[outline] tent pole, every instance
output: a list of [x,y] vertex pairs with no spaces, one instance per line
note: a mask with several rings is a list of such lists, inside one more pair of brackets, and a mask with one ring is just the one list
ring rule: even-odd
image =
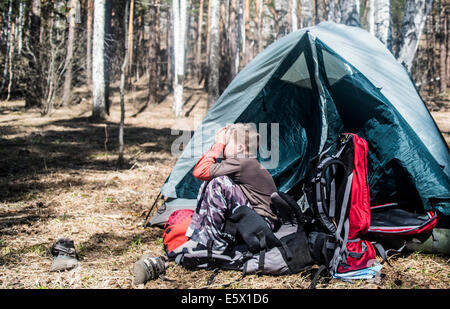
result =
[[147,214],[143,224],[143,228],[145,228],[147,226],[148,220],[149,217],[160,196],[161,195],[161,191],[160,191],[155,199],[153,204],[149,210]]

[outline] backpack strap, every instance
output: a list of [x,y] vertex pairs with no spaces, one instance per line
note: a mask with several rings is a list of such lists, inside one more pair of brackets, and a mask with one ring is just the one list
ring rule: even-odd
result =
[[[344,216],[347,211],[350,195],[351,185],[352,187],[353,172],[348,176],[344,194],[338,225],[335,234],[336,239],[338,244],[335,250],[334,255],[330,263],[330,267],[333,272],[337,272],[338,267],[341,261],[346,260],[348,252],[346,246],[348,241],[349,229],[349,218]],[[342,229],[344,231],[344,235],[342,238]]]
[[257,236],[259,240],[260,248],[262,248],[259,255],[258,270],[258,275],[260,275],[262,274],[264,270],[265,260],[266,250],[267,246],[266,241],[266,237],[263,231],[259,231],[261,232],[257,233]]
[[[316,200],[318,215],[320,220],[328,230],[332,233],[336,233],[336,227],[333,222],[329,219],[334,217],[336,209],[336,182],[334,176],[337,171],[337,167],[341,167],[345,171],[347,170],[345,166],[342,161],[336,158],[332,157],[327,157],[317,166],[318,174],[314,180],[313,180],[316,184],[315,192],[316,194],[315,198]],[[325,211],[326,199],[324,192],[327,186],[326,171],[330,168],[332,172],[332,179],[330,183],[330,199],[327,212]],[[351,180],[350,182],[350,188],[351,186]],[[347,185],[349,185],[347,181]]]
[[321,275],[323,271],[327,269],[327,266],[326,266],[322,264],[317,271],[314,276],[310,284],[309,289],[315,289],[318,280],[320,275]]
[[439,240],[436,232],[433,228],[432,233],[432,237],[433,241],[432,248],[432,253],[438,253],[438,250]]

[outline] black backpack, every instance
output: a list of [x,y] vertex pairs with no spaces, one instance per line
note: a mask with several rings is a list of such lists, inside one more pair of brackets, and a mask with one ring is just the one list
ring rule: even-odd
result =
[[227,247],[224,252],[215,252],[209,246],[205,248],[183,251],[175,257],[175,262],[189,269],[197,269],[201,268],[212,269],[241,270],[243,275],[252,273],[278,275],[294,274],[308,269],[315,264],[308,250],[308,240],[304,227],[307,219],[301,212],[296,202],[288,195],[282,192],[274,192],[271,197],[272,202],[271,206],[280,219],[281,223],[274,233],[269,229],[266,222],[253,209],[243,206],[239,207],[233,214],[227,221],[225,228],[227,232],[236,236],[236,241]]

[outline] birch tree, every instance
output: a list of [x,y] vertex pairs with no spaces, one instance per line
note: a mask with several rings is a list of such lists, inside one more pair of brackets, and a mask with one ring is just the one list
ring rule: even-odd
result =
[[187,0],[173,0],[172,4],[173,22],[173,28],[174,38],[173,42],[174,58],[174,72],[175,70],[174,79],[174,96],[172,108],[176,117],[182,116],[183,106],[183,89],[184,77],[185,55],[186,24],[187,20]]
[[92,89],[93,95],[93,99],[92,120],[103,120],[109,112],[107,107],[107,79],[106,79],[107,65],[105,45],[106,15],[106,0],[94,0],[94,22],[93,45],[92,65],[93,71],[92,78],[93,76],[93,85]]
[[93,85],[92,84],[92,35],[93,15],[93,7],[94,9],[93,2],[95,0],[87,0],[87,10],[86,33],[86,84],[89,86]]
[[29,34],[29,44],[27,47],[26,56],[28,60],[28,68],[25,104],[27,108],[32,107],[41,106],[43,96],[41,78],[42,78],[41,69],[40,40],[41,18],[41,0],[32,0],[31,15]]
[[210,48],[208,57],[209,59],[208,90],[208,108],[211,108],[219,96],[219,42],[220,38],[219,36],[220,4],[219,0],[210,0],[211,10],[210,14],[209,33]]
[[339,0],[340,22],[341,23],[350,26],[355,26],[359,27],[361,26],[360,19],[360,1],[358,0]]
[[312,15],[313,17],[313,4],[312,0],[299,0],[301,4],[301,16],[302,26],[304,27],[308,27],[312,26],[313,20]]
[[327,21],[336,22],[339,20],[340,20],[340,13],[337,9],[336,0],[329,0],[327,4]]
[[405,66],[409,72],[411,70],[412,64],[416,53],[420,37],[424,27],[427,16],[431,8],[433,0],[406,0],[403,18],[399,36],[398,48],[396,52],[397,60]]
[[7,48],[6,49],[4,65],[3,76],[0,88],[0,92],[2,92],[6,84],[8,74],[10,67],[10,53],[12,46],[11,41],[12,33],[11,29],[12,7],[13,5],[12,0],[9,0],[6,27],[7,27],[6,32],[6,44]]
[[289,5],[290,10],[289,14],[290,14],[291,27],[291,31],[296,31],[298,28],[298,19],[297,12],[298,0],[290,0],[290,7]]
[[390,0],[369,0],[369,14],[368,18],[369,24],[369,32],[380,40],[388,49],[392,51],[392,36],[391,13],[391,9]]

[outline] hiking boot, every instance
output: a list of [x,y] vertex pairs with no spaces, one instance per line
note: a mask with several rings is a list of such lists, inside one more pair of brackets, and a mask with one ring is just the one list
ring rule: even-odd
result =
[[61,238],[56,241],[52,246],[51,251],[53,258],[50,270],[52,272],[58,271],[69,270],[77,267],[79,262],[78,262],[73,240],[66,238]]
[[143,255],[134,265],[134,285],[144,284],[150,280],[157,279],[160,275],[164,275],[166,270],[166,259],[163,257],[155,257],[148,254]]

